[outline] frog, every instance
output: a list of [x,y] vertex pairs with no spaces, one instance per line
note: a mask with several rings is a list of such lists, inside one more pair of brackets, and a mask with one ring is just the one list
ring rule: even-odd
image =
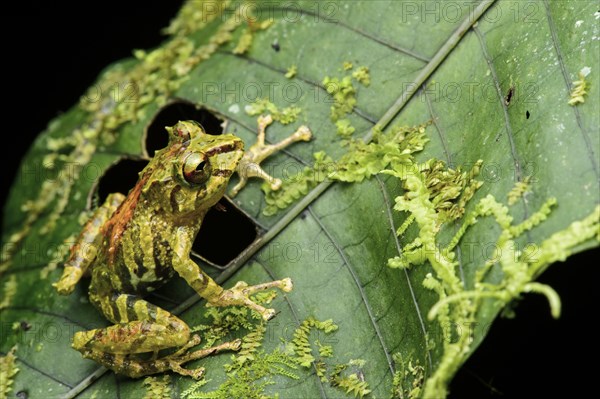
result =
[[245,152],[243,140],[232,134],[210,135],[193,120],[180,121],[166,129],[169,136],[168,146],[159,150],[139,174],[138,181],[128,194],[113,193],[92,213],[72,247],[59,280],[53,284],[60,295],[70,295],[83,276],[91,276],[88,292],[90,302],[113,325],[74,333],[71,346],[85,357],[95,361],[119,374],[134,378],[170,371],[197,379],[204,375],[204,367],[185,368],[186,363],[223,351],[240,350],[241,340],[237,339],[207,348],[193,349],[202,341],[181,318],[143,298],[177,275],[181,276],[210,307],[241,306],[257,312],[266,322],[276,314],[276,310],[266,308],[251,299],[253,294],[272,288],[289,293],[293,287],[292,279],[286,278],[251,286],[241,280],[228,290],[219,285],[191,258],[192,246],[206,213],[224,196],[231,177],[236,171],[241,180],[229,195],[236,195],[251,177],[259,176],[276,189],[281,182],[266,173],[260,166],[261,160],[295,142],[311,140],[310,131],[305,125],[277,144],[265,144],[265,128],[273,122],[270,114],[258,117],[258,141]]

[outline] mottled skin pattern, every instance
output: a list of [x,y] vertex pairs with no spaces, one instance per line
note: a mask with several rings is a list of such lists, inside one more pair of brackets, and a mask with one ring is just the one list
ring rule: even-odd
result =
[[[156,152],[155,156],[140,174],[139,181],[126,197],[118,193],[109,195],[104,204],[99,207],[84,227],[77,242],[73,247],[62,276],[54,285],[60,294],[69,295],[84,274],[91,274],[89,296],[92,303],[114,326],[75,333],[72,346],[84,355],[121,374],[136,377],[172,370],[181,374],[199,378],[203,372],[202,368],[192,370],[181,367],[185,363],[222,350],[237,350],[240,346],[239,339],[206,349],[191,351],[201,341],[197,335],[191,335],[189,327],[181,319],[142,299],[144,295],[158,288],[176,273],[183,278],[202,297],[215,306],[242,305],[259,312],[266,321],[276,313],[273,309],[267,309],[251,301],[248,297],[258,291],[275,287],[287,292],[292,290],[291,279],[285,279],[252,286],[240,281],[231,289],[225,290],[204,273],[196,263],[189,258],[192,244],[200,228],[204,215],[223,196],[230,178],[244,157],[243,142],[235,136],[228,134],[217,136],[206,134],[199,125],[192,121],[183,121],[168,129],[171,140],[166,148]],[[259,121],[259,133],[260,151],[272,153],[295,141],[308,139],[305,126],[283,142],[269,146],[264,145],[264,130],[270,122],[269,116]],[[173,353],[157,358],[158,350],[174,348]],[[140,353],[154,353],[153,358],[134,356]],[[262,178],[274,180],[265,174]]]

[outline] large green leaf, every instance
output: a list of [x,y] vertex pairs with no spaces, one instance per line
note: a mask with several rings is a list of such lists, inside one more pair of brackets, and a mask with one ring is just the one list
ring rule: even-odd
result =
[[[75,139],[55,161],[61,174],[44,169],[56,140],[67,137],[103,112],[76,107],[53,122],[34,144],[22,166],[23,178],[14,185],[5,213],[3,266],[7,267],[1,283],[16,281],[16,292],[2,312],[1,352],[5,355],[16,342],[19,372],[15,378],[13,391],[28,390],[30,397],[114,397],[143,397],[142,381],[113,376],[69,347],[73,332],[107,324],[87,300],[83,286],[69,297],[59,297],[50,285],[61,273],[56,269],[43,279],[39,272],[49,264],[62,240],[80,231],[78,219],[99,176],[122,155],[142,156],[143,131],[159,109],[155,99],[163,93],[212,108],[230,120],[230,128],[248,144],[254,142],[256,121],[243,110],[256,99],[256,91],[280,107],[293,105],[303,109],[299,122],[289,125],[274,124],[267,133],[270,142],[283,138],[303,122],[313,129],[315,140],[294,146],[268,160],[267,166],[278,176],[313,163],[313,152],[324,151],[336,159],[346,151],[330,117],[331,100],[321,83],[325,76],[340,77],[350,74],[342,69],[344,61],[370,68],[371,84],[367,87],[356,83],[358,103],[348,118],[357,131],[353,135],[370,137],[373,125],[413,125],[434,121],[427,131],[430,141],[417,159],[439,158],[454,166],[484,162],[480,178],[484,183],[467,209],[489,193],[502,203],[516,182],[531,176],[531,192],[510,209],[517,223],[524,220],[552,196],[559,202],[548,219],[525,235],[517,244],[539,243],[589,215],[600,202],[598,158],[600,115],[598,111],[599,32],[597,1],[526,1],[438,2],[431,1],[259,2],[254,13],[262,20],[272,17],[276,24],[254,33],[251,48],[243,54],[233,54],[246,21],[234,28],[231,41],[221,31],[233,13],[214,15],[204,2],[190,2],[187,9],[205,10],[196,22],[207,22],[196,31],[190,30],[188,39],[197,48],[220,36],[223,41],[208,47],[171,94],[163,90],[135,97],[136,121],[126,111],[114,130],[116,139],[109,142],[96,137]],[[375,397],[389,397],[394,373],[401,367],[394,353],[423,366],[426,378],[433,375],[444,355],[444,335],[437,322],[426,316],[439,297],[421,283],[432,270],[428,263],[406,270],[390,269],[386,262],[415,237],[416,228],[400,238],[394,233],[406,216],[392,210],[394,198],[403,193],[398,179],[383,174],[358,183],[324,182],[289,208],[267,217],[261,212],[265,205],[259,183],[250,183],[234,201],[264,230],[261,237],[218,278],[228,284],[241,280],[254,283],[290,276],[295,282],[295,290],[273,302],[280,313],[269,325],[264,345],[266,352],[280,346],[306,318],[333,319],[340,330],[320,339],[334,346],[333,364],[359,358],[367,361],[360,370]],[[495,222],[485,219],[470,229],[459,245],[460,276],[465,286],[472,288],[475,274],[500,234]],[[284,397],[338,397],[344,394],[319,379],[313,369],[298,370],[300,381],[278,376],[266,390]],[[174,281],[155,297],[156,303],[177,311],[191,326],[202,322],[203,304],[181,281]],[[495,302],[486,302],[476,317],[477,326],[469,352],[477,346],[500,309]],[[568,105],[574,82],[583,67],[591,67],[589,92],[582,105]],[[222,367],[228,355],[202,360],[211,380],[203,389],[214,389],[225,379]],[[125,78],[141,61],[129,60],[111,67]],[[188,378],[173,376],[174,392],[180,392],[193,382]],[[290,66],[297,65],[297,75],[289,80],[283,75]],[[598,244],[591,239],[575,247],[576,252]],[[193,59],[180,45],[178,60]],[[499,270],[494,271],[491,282],[503,279]],[[44,231],[49,219],[59,215],[54,224]],[[169,75],[164,64],[156,76]],[[448,237],[460,223],[446,228]]]

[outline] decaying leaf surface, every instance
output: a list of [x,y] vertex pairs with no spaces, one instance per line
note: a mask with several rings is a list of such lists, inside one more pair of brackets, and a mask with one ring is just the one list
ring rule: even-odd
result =
[[[14,377],[13,392],[26,389],[31,396],[57,397],[84,389],[77,397],[106,397],[118,391],[122,397],[143,397],[143,380],[130,380],[105,373],[97,380],[88,379],[99,367],[70,348],[72,332],[108,324],[88,302],[84,286],[69,297],[59,297],[51,287],[61,270],[46,269],[49,263],[58,263],[58,247],[80,229],[79,219],[97,179],[122,155],[143,156],[143,130],[167,99],[180,98],[211,108],[230,120],[229,129],[250,145],[256,136],[256,118],[244,110],[263,97],[280,108],[299,107],[298,119],[290,124],[276,123],[268,129],[268,139],[275,143],[301,124],[309,125],[315,137],[310,143],[297,144],[270,159],[266,165],[277,177],[292,177],[313,161],[313,154],[320,150],[337,160],[347,151],[332,114],[347,120],[354,137],[364,137],[405,91],[421,88],[393,118],[390,125],[418,125],[431,121],[426,130],[429,141],[416,160],[440,159],[454,167],[484,160],[478,179],[484,183],[467,206],[467,213],[489,193],[505,204],[516,183],[528,181],[528,187],[509,209],[516,225],[531,216],[552,196],[558,204],[545,221],[514,241],[523,251],[591,214],[599,203],[598,134],[599,65],[598,16],[595,2],[505,1],[475,2],[450,9],[442,3],[366,1],[338,2],[257,2],[252,15],[259,21],[274,19],[258,29],[241,3],[232,2],[223,11],[209,2],[192,1],[186,5],[161,52],[136,53],[137,58],[110,66],[99,84],[120,83],[126,94],[109,102],[84,102],[53,122],[34,144],[22,166],[22,178],[15,185],[5,211],[2,288],[16,275],[16,289],[3,308],[1,350],[4,355],[18,342],[17,361],[20,372]],[[251,183],[234,200],[265,232],[266,242],[229,280],[253,283],[286,277],[294,279],[295,291],[272,302],[281,312],[267,327],[263,348],[269,352],[281,346],[307,318],[332,319],[339,327],[335,334],[319,337],[333,348],[332,364],[360,358],[365,361],[354,374],[364,376],[374,397],[389,397],[398,370],[418,364],[424,371],[424,380],[433,375],[444,356],[445,329],[426,316],[440,297],[422,285],[431,268],[428,262],[403,271],[386,266],[419,233],[415,225],[398,238],[395,233],[408,215],[392,210],[395,198],[404,193],[398,178],[380,174],[358,183],[334,183],[300,210],[295,203],[269,217],[262,212],[265,205],[259,183]],[[483,219],[469,229],[459,244],[457,275],[467,289],[473,289],[476,273],[491,256],[501,230],[491,219]],[[265,392],[283,397],[339,397],[344,392],[319,379],[316,369],[298,370],[306,377],[298,380],[277,374]],[[180,281],[173,281],[150,300],[170,310],[195,295]],[[499,310],[496,302],[488,301],[479,308],[470,351],[476,347]],[[230,360],[226,354],[201,361],[208,371],[205,391],[216,389],[225,379],[222,366]],[[327,77],[341,82],[348,76],[354,90],[340,97],[339,108],[323,83]],[[582,68],[589,68],[585,100],[572,107],[569,100]],[[203,303],[193,303],[180,314],[191,326],[205,322]],[[192,380],[173,375],[171,392],[181,393],[192,384]],[[460,220],[444,227],[439,240],[446,243],[460,226]],[[501,282],[504,276],[498,266],[490,272],[489,282]],[[590,239],[572,249],[577,252],[598,244]],[[368,68],[369,84],[365,85],[364,68],[357,79],[351,75],[362,67]],[[129,99],[125,86],[134,82],[136,90]],[[357,101],[350,113],[343,110],[352,97]],[[443,46],[455,36],[459,45],[448,49]],[[475,23],[476,10],[491,7]],[[442,56],[441,65],[433,71],[431,61]],[[454,34],[466,25],[464,36]]]

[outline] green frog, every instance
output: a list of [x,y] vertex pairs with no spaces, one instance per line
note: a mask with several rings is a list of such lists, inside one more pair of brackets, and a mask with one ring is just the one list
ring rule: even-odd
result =
[[[117,193],[109,195],[84,226],[66,262],[62,277],[54,285],[60,294],[69,295],[83,275],[90,274],[89,298],[91,303],[114,325],[75,333],[72,346],[85,357],[92,359],[117,373],[135,378],[170,370],[199,379],[205,370],[183,368],[185,363],[225,350],[239,350],[241,343],[239,339],[209,348],[193,350],[200,342],[200,336],[192,334],[184,321],[167,311],[142,299],[146,294],[158,288],[177,273],[209,304],[215,306],[245,306],[257,312],[267,321],[275,315],[275,310],[266,308],[252,301],[250,295],[274,287],[286,292],[292,291],[292,281],[288,278],[252,286],[240,281],[232,289],[224,289],[206,274],[189,256],[194,241],[206,213],[224,194],[231,176],[236,170],[240,176],[240,184],[233,190],[236,194],[250,176],[258,176],[269,181],[274,188],[281,183],[265,173],[259,166],[260,161],[293,142],[310,139],[310,131],[304,126],[282,142],[271,145],[265,144],[265,129],[273,120],[267,115],[259,118],[258,142],[245,153],[242,140],[231,134],[209,135],[195,121],[181,121],[168,129],[169,145],[155,154],[127,196]],[[159,357],[159,352],[166,349],[167,354]]]

